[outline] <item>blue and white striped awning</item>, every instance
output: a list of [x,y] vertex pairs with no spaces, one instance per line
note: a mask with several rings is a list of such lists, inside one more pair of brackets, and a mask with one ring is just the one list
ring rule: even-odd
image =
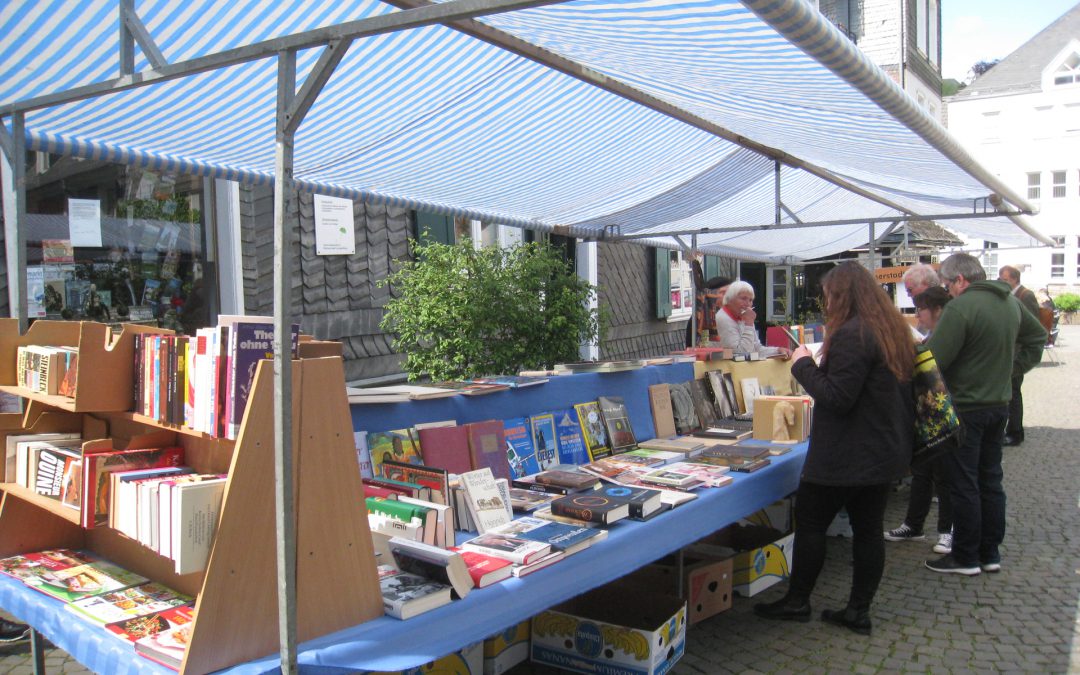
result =
[[[478,25],[580,69],[578,78],[446,26],[430,26],[356,39],[296,133],[294,176],[306,189],[588,237],[609,230],[670,244],[670,234],[698,231],[699,249],[761,260],[811,259],[866,244],[868,227],[864,224],[746,230],[775,223],[774,161],[729,140],[744,137],[751,148],[775,150],[785,163],[779,183],[785,223],[887,218],[905,211],[922,215],[971,211],[976,200],[1008,192],[965,155],[938,124],[923,114],[804,0],[576,0],[476,19]],[[270,57],[113,93],[26,111],[27,144],[32,149],[254,182],[273,180],[276,60]],[[0,112],[8,129],[14,103],[118,78],[118,0],[8,0],[0,10]],[[402,10],[372,0],[136,0],[134,9],[169,65],[280,37]],[[949,228],[1003,243],[1028,244],[1032,236],[1005,218],[948,221]],[[299,83],[315,64],[321,49],[305,49],[296,57]],[[137,49],[135,71],[150,71],[150,64]],[[836,181],[863,190],[861,195],[837,186]]]

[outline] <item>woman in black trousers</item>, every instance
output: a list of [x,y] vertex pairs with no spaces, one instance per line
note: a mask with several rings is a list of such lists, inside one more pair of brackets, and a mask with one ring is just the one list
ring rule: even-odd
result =
[[805,345],[793,352],[792,374],[814,400],[814,417],[808,452],[796,497],[793,563],[787,596],[775,602],[755,605],[755,613],[763,618],[808,621],[811,616],[810,596],[825,560],[826,531],[839,511],[846,508],[853,531],[853,579],[847,607],[822,612],[822,619],[868,636],[871,631],[870,607],[884,569],[883,518],[891,483],[907,474],[913,440],[914,412],[910,379],[914,356],[914,342],[910,329],[874,277],[858,263],[849,261],[835,267],[822,280],[826,317],[826,336],[817,365]]

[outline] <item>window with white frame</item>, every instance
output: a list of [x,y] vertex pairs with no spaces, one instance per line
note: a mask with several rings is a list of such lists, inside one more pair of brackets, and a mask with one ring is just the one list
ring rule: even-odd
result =
[[1055,198],[1064,198],[1066,195],[1066,178],[1067,172],[1063,170],[1052,172],[1053,196]]
[[1065,235],[1052,235],[1051,238],[1054,243],[1054,248],[1063,248],[1065,245]]
[[1050,274],[1051,278],[1059,279],[1064,277],[1064,273],[1065,253],[1052,253],[1051,257]]
[[987,111],[982,113],[982,142],[989,143],[1000,142],[1001,138],[1001,111]]
[[1076,273],[1078,278],[1080,278],[1080,254],[1077,254],[1077,264]]
[[1053,78],[1054,85],[1067,85],[1080,83],[1080,54],[1074,53],[1067,57],[1055,72]]
[[1028,187],[1027,192],[1027,197],[1030,199],[1040,199],[1041,195],[1041,172],[1029,172],[1027,175],[1027,183]]
[[984,240],[983,245],[982,264],[987,274],[987,278],[996,278],[998,266],[998,255],[997,253],[998,243]]
[[915,0],[916,16],[916,46],[924,55],[929,53],[928,35],[929,29],[929,21],[928,0]]
[[767,295],[768,320],[783,321],[796,318],[789,311],[790,285],[791,268],[787,266],[769,268],[768,274]]
[[686,319],[693,313],[693,288],[691,266],[688,260],[683,257],[682,251],[669,250],[671,312],[669,320]]

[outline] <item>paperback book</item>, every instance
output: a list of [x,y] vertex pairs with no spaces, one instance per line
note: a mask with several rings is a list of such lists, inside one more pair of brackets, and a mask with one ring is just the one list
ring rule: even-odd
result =
[[506,453],[513,478],[518,478],[538,473],[540,468],[536,455],[536,449],[529,420],[526,416],[504,420],[504,434],[506,446]]
[[467,597],[474,585],[466,563],[459,552],[396,537],[389,540],[388,547],[396,567],[403,571],[430,579],[450,586],[455,596],[459,598]]
[[571,525],[533,517],[525,516],[497,529],[497,533],[528,539],[548,544],[552,550],[558,550],[570,555],[606,538],[607,530],[579,525]]
[[40,573],[23,579],[24,583],[39,591],[64,602],[70,602],[92,596],[98,595],[132,586],[146,583],[148,579],[111,563],[103,561],[95,561],[62,569],[50,570],[43,569]]
[[535,454],[539,471],[544,471],[553,467],[559,463],[559,454],[557,444],[557,437],[554,416],[550,413],[538,415],[530,417],[530,424],[535,447]]
[[104,624],[117,622],[159,612],[192,602],[193,598],[155,582],[140,585],[79,599],[67,604],[66,609],[98,623]]
[[583,403],[579,403],[574,406],[582,430],[582,434],[589,460],[593,461],[607,456],[611,454],[606,430],[597,400]]
[[579,421],[576,412],[572,408],[568,408],[552,412],[555,422],[558,451],[558,464],[567,465],[576,465],[590,461]]
[[506,535],[489,532],[464,542],[459,546],[464,550],[473,551],[505,559],[516,564],[525,564],[550,552],[550,545],[546,543],[515,536]]
[[384,613],[392,617],[404,620],[450,603],[452,599],[450,586],[424,577],[395,569],[387,565],[378,565],[380,588],[383,600]]
[[506,559],[488,555],[474,551],[454,549],[459,552],[467,567],[475,588],[483,588],[503,580],[511,576],[512,563]]
[[412,428],[378,432],[369,432],[368,437],[368,447],[371,458],[373,476],[383,476],[381,465],[383,461],[395,461],[412,464],[423,464],[417,432]]
[[108,632],[116,637],[133,643],[139,640],[189,624],[194,620],[194,602],[189,602],[138,616],[123,619],[105,624],[105,628]]
[[505,502],[494,477],[488,468],[463,473],[459,478],[466,498],[468,510],[477,531],[482,534],[501,525],[508,523],[513,517],[512,510],[509,504]]
[[623,398],[616,396],[599,396],[598,401],[600,410],[608,436],[610,446],[614,454],[633,448],[636,444],[636,439],[633,432]]

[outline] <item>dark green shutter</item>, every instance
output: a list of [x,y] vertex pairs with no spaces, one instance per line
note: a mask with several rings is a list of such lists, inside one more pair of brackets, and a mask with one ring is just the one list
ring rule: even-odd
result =
[[455,244],[455,238],[454,217],[420,211],[416,211],[417,239],[422,243],[428,243],[432,241],[445,244]]
[[720,258],[716,256],[707,256],[704,256],[703,274],[706,281],[707,280],[720,275]]
[[658,248],[653,250],[655,254],[656,284],[656,318],[666,318],[671,315],[672,307],[670,292],[670,251]]

